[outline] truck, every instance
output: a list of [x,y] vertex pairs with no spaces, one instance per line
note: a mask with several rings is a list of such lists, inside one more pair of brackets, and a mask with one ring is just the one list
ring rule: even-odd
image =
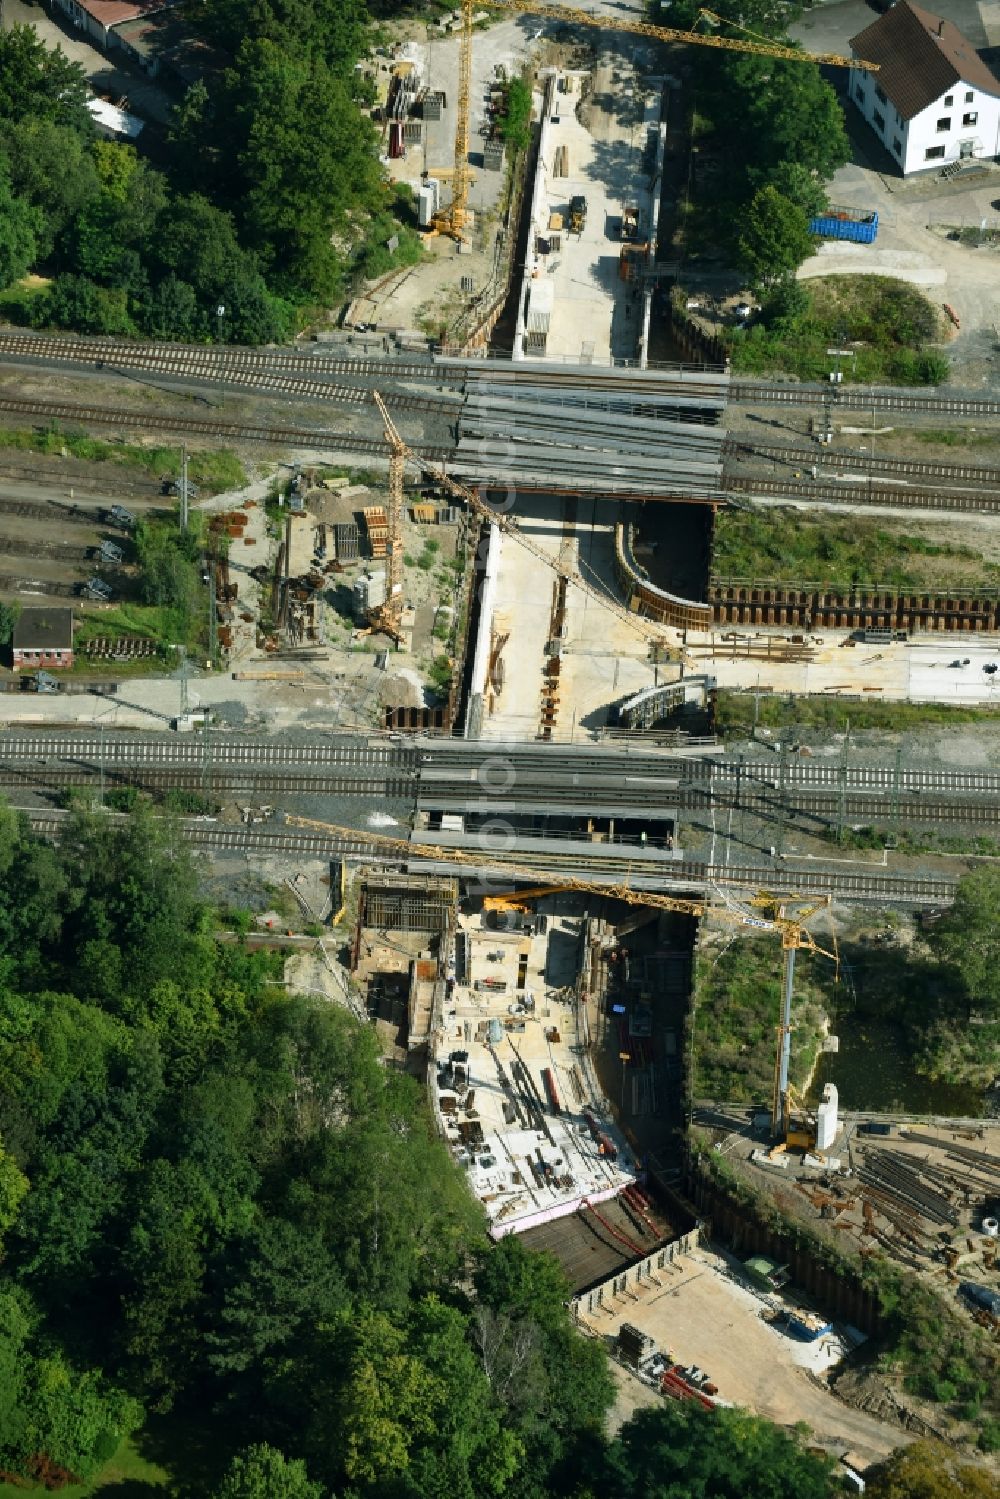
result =
[[576,195],[571,198],[569,208],[569,225],[571,233],[581,234],[586,223],[587,215],[587,199],[582,195]]
[[624,242],[632,242],[638,238],[639,230],[639,209],[637,205],[631,205],[623,209],[620,222],[620,239]]

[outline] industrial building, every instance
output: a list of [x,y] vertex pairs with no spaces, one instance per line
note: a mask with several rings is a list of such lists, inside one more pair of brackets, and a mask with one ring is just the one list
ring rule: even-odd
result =
[[18,617],[14,627],[12,641],[13,669],[17,671],[23,668],[68,669],[73,666],[73,610],[69,608],[40,607],[23,609]]

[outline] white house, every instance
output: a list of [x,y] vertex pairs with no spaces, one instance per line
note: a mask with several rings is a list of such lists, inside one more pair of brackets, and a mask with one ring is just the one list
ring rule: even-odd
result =
[[851,39],[852,56],[880,65],[879,72],[851,69],[850,97],[904,176],[964,160],[994,158],[1000,155],[1000,82],[953,23],[930,14],[908,0],[899,0],[877,20]]

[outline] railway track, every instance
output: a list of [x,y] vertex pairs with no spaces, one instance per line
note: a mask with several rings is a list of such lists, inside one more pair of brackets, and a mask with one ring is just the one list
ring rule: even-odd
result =
[[0,734],[0,766],[51,761],[69,764],[82,762],[95,769],[101,766],[133,766],[164,769],[203,765],[207,754],[212,768],[231,767],[242,769],[325,771],[327,767],[350,767],[383,775],[409,772],[416,766],[416,756],[411,748],[369,742],[342,742],[326,739],[303,743],[286,744],[210,735],[207,751],[202,736],[182,739],[175,735],[57,734],[41,731]]
[[689,395],[716,394],[727,385],[722,367],[671,365],[645,371],[596,366],[519,365],[508,361],[454,356],[395,358],[380,350],[378,356],[337,354],[318,344],[307,349],[180,345],[81,337],[42,335],[0,331],[0,358],[92,367],[120,367],[189,375],[197,369],[211,369],[213,378],[278,371],[328,379],[335,376],[384,384],[406,380],[460,388],[480,377],[504,383],[563,386],[644,391],[671,385]]
[[820,764],[810,761],[788,762],[783,769],[779,761],[706,760],[685,763],[685,777],[689,782],[711,777],[713,782],[721,781],[751,786],[755,783],[774,790],[784,786],[843,787],[849,791],[888,791],[895,794],[908,792],[975,793],[1000,797],[1000,772],[985,770],[938,771],[889,766],[872,766]]
[[42,595],[63,598],[74,598],[78,596],[79,590],[78,586],[71,583],[59,582],[52,580],[26,578],[22,572],[17,574],[0,572],[0,589],[6,592],[29,595]]
[[[688,787],[674,789],[665,781],[658,792],[647,793],[642,805],[649,819],[662,818],[666,812],[685,812],[741,810],[765,817],[802,814],[833,823],[842,816],[849,821],[871,823],[966,824],[983,827],[1000,825],[1000,797],[990,801],[975,796],[947,799],[911,794],[894,795],[804,791],[789,786],[783,793],[777,787],[764,789],[727,787],[723,789]],[[515,796],[498,798],[498,816],[503,808],[512,816],[531,815],[534,810],[560,812],[560,802],[590,801],[596,810],[620,806],[620,816],[637,816],[627,790],[604,783],[604,787],[569,788],[561,795],[558,789],[542,787],[520,787]],[[489,816],[490,801],[474,793],[432,791],[422,785],[418,805],[421,810],[448,811]]]
[[[129,411],[109,412],[107,408],[64,402],[47,402],[19,399],[0,393],[0,411],[41,419],[48,424],[66,422],[126,429],[164,431],[208,437],[214,440],[248,441],[283,446],[288,444],[305,445],[323,450],[357,453],[386,459],[385,440],[292,425],[268,425],[252,423],[234,423],[215,418],[209,420],[180,416]],[[430,462],[444,462],[453,456],[451,448],[435,447],[413,443],[408,445],[414,453]]]
[[[101,370],[154,373],[171,378],[263,390],[290,398],[309,398],[340,404],[363,406],[372,404],[371,388],[332,383],[339,371],[305,355],[284,356],[279,353],[162,346],[78,344],[50,337],[34,343],[9,335],[0,335],[0,358],[23,360],[44,364],[73,364]],[[384,399],[396,409],[459,416],[461,399],[431,398],[386,390]],[[392,366],[382,365],[383,374]]]
[[897,485],[870,483],[861,485],[822,480],[785,480],[763,475],[738,474],[731,472],[723,472],[721,486],[724,492],[743,494],[758,498],[788,496],[806,504],[812,501],[822,500],[845,506],[873,506],[907,509],[925,509],[958,512],[1000,513],[1000,492],[911,487],[904,481]]
[[85,562],[94,548],[59,542],[45,542],[26,537],[15,537],[0,535],[0,555],[9,556],[43,556],[66,562]]
[[[546,799],[554,794],[538,777],[552,777],[570,793],[578,787],[588,792],[600,783],[649,798],[653,794],[674,801],[681,792],[726,794],[730,788],[744,796],[753,791],[770,794],[782,788],[901,794],[984,795],[1000,799],[1000,770],[945,770],[817,762],[810,760],[739,760],[732,758],[671,756],[643,749],[566,751],[559,747],[491,744],[487,747],[443,739],[397,744],[373,738],[318,738],[289,743],[276,739],[244,739],[212,732],[207,756],[213,769],[298,770],[308,775],[355,769],[373,776],[418,775],[421,795],[475,796],[479,803],[521,796],[542,785]],[[162,768],[203,767],[206,751],[201,736],[113,731],[73,734],[41,729],[0,732],[0,766],[44,761]]]
[[[382,799],[407,800],[412,798],[413,783],[406,778],[371,778],[325,775],[290,775],[252,768],[220,772],[210,766],[202,769],[171,769],[114,765],[103,769],[103,779],[111,786],[131,786],[152,791],[179,789],[226,797],[267,794],[286,798],[300,796],[355,796]],[[21,765],[10,767],[0,764],[0,786],[58,789],[70,785],[94,785],[102,773],[99,768],[57,762],[44,767]]]
[[[565,853],[554,846],[551,852],[517,850],[507,859],[528,875],[590,874],[599,883],[620,883],[633,890],[682,891],[730,888],[743,890],[776,889],[788,894],[817,895],[831,894],[837,899],[858,903],[930,907],[952,902],[958,879],[922,879],[900,876],[845,872],[841,868],[819,864],[807,870],[769,864],[751,865],[702,864],[691,861],[646,861],[625,855],[582,864],[579,853]],[[455,863],[415,854],[412,865],[455,872]],[[480,867],[494,868],[505,863],[503,854],[482,857]],[[477,868],[476,855],[471,855],[470,872]]]
[[950,464],[927,460],[911,460],[880,456],[856,451],[840,451],[823,454],[814,449],[763,444],[730,436],[723,445],[723,457],[732,459],[757,458],[781,462],[808,470],[814,463],[821,467],[858,471],[868,475],[876,471],[878,478],[887,473],[920,480],[939,479],[952,484],[962,483],[1000,488],[1000,469],[971,464]]
[[60,526],[86,526],[91,528],[101,520],[101,507],[89,509],[54,503],[38,503],[27,501],[19,501],[0,497],[0,515],[21,518],[42,520]]
[[[789,812],[813,816],[829,821],[837,820],[842,813],[849,822],[863,820],[866,824],[899,822],[913,824],[971,824],[977,826],[1000,826],[1000,801],[987,802],[972,798],[961,800],[940,800],[916,796],[891,797],[847,795],[842,800],[838,794],[794,791],[753,797],[739,804],[731,796],[713,802],[717,808],[737,808],[742,804],[749,811],[783,812],[786,807]],[[689,810],[695,810],[698,803],[693,800],[687,804]],[[700,805],[710,805],[707,798]]]
[[[358,840],[333,839],[325,835],[293,832],[289,830],[266,831],[254,826],[227,827],[205,822],[187,820],[182,824],[185,840],[218,854],[255,852],[279,857],[286,855],[311,855],[323,858],[343,856],[371,856],[370,846]],[[33,830],[43,836],[58,838],[66,824],[66,815],[28,809],[24,812]]]
[[941,416],[975,417],[980,419],[1000,417],[1000,400],[994,398],[866,386],[830,386],[760,381],[736,378],[730,382],[730,402],[750,405],[759,404],[773,405],[820,406],[831,401],[833,406],[850,410],[925,413]]
[[385,382],[408,380],[460,387],[478,376],[536,385],[581,386],[622,391],[674,387],[691,395],[716,394],[727,387],[730,403],[784,406],[820,406],[828,402],[847,410],[911,412],[984,419],[1000,417],[1000,399],[942,391],[863,386],[836,386],[743,378],[727,379],[722,365],[674,365],[640,371],[631,367],[569,366],[531,362],[518,365],[503,360],[446,356],[395,358],[380,350],[377,356],[332,353],[320,345],[306,349],[213,347],[32,334],[0,331],[0,358],[96,366],[101,364],[187,373],[196,366],[221,373],[279,371]]
[[[782,867],[777,878],[771,865],[734,866],[681,863],[643,868],[638,860],[603,860],[594,875],[602,881],[628,881],[635,890],[655,883],[656,888],[682,890],[728,887],[753,890],[765,883],[796,894],[832,894],[843,900],[890,905],[935,906],[950,903],[955,894],[955,881],[850,873],[832,867],[801,870]],[[434,867],[434,861],[415,856],[411,859],[395,851],[382,854],[365,840],[295,831],[284,828],[224,827],[208,822],[187,820],[183,825],[186,839],[215,853],[268,853],[274,856],[356,857],[371,862]],[[537,869],[540,874],[565,872],[567,856],[555,850],[550,854],[517,855],[517,865]],[[58,837],[66,822],[66,814],[25,810],[32,829],[45,836]],[[483,862],[494,866],[504,861],[493,855]],[[455,873],[456,865],[447,863],[448,872]],[[579,872],[578,856],[574,867]]]

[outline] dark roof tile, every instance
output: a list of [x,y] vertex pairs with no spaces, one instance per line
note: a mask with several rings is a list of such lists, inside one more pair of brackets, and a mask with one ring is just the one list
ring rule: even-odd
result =
[[1000,96],[1000,82],[953,23],[933,15],[913,4],[911,0],[898,1],[876,21],[852,38],[850,44],[854,55],[880,65],[874,80],[905,120],[909,121],[961,81],[985,92]]

